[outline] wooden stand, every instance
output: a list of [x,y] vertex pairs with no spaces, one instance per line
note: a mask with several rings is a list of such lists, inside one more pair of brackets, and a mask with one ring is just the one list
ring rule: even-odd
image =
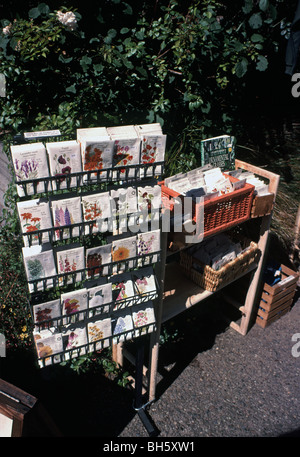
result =
[[[188,279],[183,276],[178,264],[176,262],[166,265],[168,233],[162,233],[162,249],[161,270],[158,276],[162,292],[157,304],[157,331],[151,335],[149,358],[150,361],[148,369],[149,387],[148,391],[149,399],[149,404],[155,400],[155,395],[158,359],[160,330],[161,324],[209,297],[214,293],[203,289]],[[265,214],[261,206],[259,212],[262,217],[257,218],[258,236],[258,246],[261,253],[259,261],[241,275],[234,278],[233,282],[252,271],[250,282],[244,303],[237,303],[228,296],[226,296],[226,300],[237,306],[241,314],[240,324],[234,321],[230,322],[230,326],[242,335],[246,335],[249,329],[253,315],[253,311],[258,298],[268,242],[272,214],[272,210],[276,197],[280,176],[239,160],[235,160],[235,165],[236,169],[241,168],[249,171],[268,180],[269,182],[269,190],[272,195],[269,199]],[[126,356],[122,347],[118,349]],[[257,217],[256,213],[252,217]],[[122,357],[118,357],[120,362]]]
[[55,436],[62,436],[60,432],[42,405],[37,399],[24,391],[5,381],[0,379],[0,437],[13,437],[36,436],[42,436],[46,437]]

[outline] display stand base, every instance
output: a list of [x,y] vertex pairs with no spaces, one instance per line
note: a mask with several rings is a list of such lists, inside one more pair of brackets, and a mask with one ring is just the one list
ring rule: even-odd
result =
[[146,409],[149,405],[149,402],[143,405],[143,372],[144,354],[145,344],[142,336],[137,347],[136,360],[135,391],[134,410],[138,412],[139,417],[147,431],[148,435],[152,437],[158,436],[160,432],[155,425]]

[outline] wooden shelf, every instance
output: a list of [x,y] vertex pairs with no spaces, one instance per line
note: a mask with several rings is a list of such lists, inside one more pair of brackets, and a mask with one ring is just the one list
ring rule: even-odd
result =
[[[178,263],[174,262],[173,263],[167,264],[165,270],[165,280],[163,300],[162,321],[163,323],[216,293],[203,289],[184,275]],[[249,269],[238,276],[232,281],[225,283],[219,290],[227,286],[238,279],[257,268],[256,262],[249,267]]]
[[[149,375],[149,403],[155,400],[155,396],[157,377],[159,348],[160,344],[160,330],[161,324],[178,315],[188,309],[217,293],[204,290],[185,276],[181,270],[180,265],[176,262],[167,262],[171,256],[179,253],[181,249],[186,249],[185,237],[181,240],[184,234],[177,234],[178,248],[171,252],[167,252],[168,248],[168,233],[162,232],[161,244],[162,256],[160,267],[161,271],[158,275],[160,287],[160,293],[157,305],[157,331],[151,334],[148,371]],[[241,314],[240,324],[234,321],[230,322],[230,326],[242,335],[246,335],[249,329],[254,308],[257,301],[267,249],[270,226],[272,215],[272,210],[271,213],[255,219],[257,221],[255,231],[258,238],[258,247],[261,252],[259,261],[250,265],[249,269],[222,286],[219,290],[223,289],[230,284],[252,272],[245,298],[244,303],[233,303],[232,298],[228,297],[226,301],[228,301],[237,306]],[[241,168],[250,171],[259,176],[266,178],[269,182],[269,191],[274,194],[274,203],[276,198],[279,182],[279,176],[268,171],[239,160],[235,160],[235,169]],[[118,363],[122,364],[122,358],[121,356]]]

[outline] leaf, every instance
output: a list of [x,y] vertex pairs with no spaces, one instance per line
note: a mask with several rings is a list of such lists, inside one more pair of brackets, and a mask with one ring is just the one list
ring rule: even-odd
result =
[[28,13],[29,17],[30,18],[35,19],[40,16],[41,12],[39,10],[37,6],[36,8],[34,8],[30,9]]
[[247,59],[243,58],[235,65],[235,72],[237,77],[239,78],[243,77],[246,73],[247,71],[248,63]]
[[83,56],[80,61],[80,64],[84,71],[87,71],[88,67],[92,62],[92,59],[91,58],[87,56]]
[[120,32],[121,34],[125,34],[129,32],[129,29],[125,27],[121,29]]
[[132,15],[133,11],[131,6],[125,2],[123,2],[123,4],[125,7],[123,11],[124,14]]
[[250,17],[249,22],[249,24],[251,28],[256,29],[260,28],[262,25],[262,21],[261,14],[259,13],[255,13]]
[[253,1],[251,0],[245,0],[245,4],[244,7],[242,7],[243,12],[246,14],[250,13],[253,7]]
[[260,0],[259,3],[259,8],[263,11],[265,12],[268,8],[269,6],[269,0]]
[[263,36],[259,34],[256,34],[256,33],[251,36],[251,41],[254,43],[258,42],[262,42],[263,40]]
[[259,57],[258,55],[258,60],[257,62],[256,69],[260,71],[264,71],[266,70],[268,66],[268,62],[267,58],[261,55]]
[[107,34],[107,35],[104,39],[104,40],[106,44],[110,44],[113,38],[117,35],[117,31],[114,29],[110,29]]
[[104,68],[105,67],[101,64],[95,64],[93,67],[96,74],[98,74],[102,72]]
[[72,85],[66,88],[66,92],[75,93],[76,93],[76,88],[75,84]]
[[42,3],[38,5],[37,8],[41,14],[45,14],[45,15],[49,14],[50,10],[49,6],[47,4],[43,3]]

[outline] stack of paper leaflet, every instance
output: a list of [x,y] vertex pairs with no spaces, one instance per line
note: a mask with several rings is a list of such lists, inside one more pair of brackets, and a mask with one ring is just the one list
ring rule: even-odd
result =
[[185,275],[202,288],[211,291],[215,291],[231,282],[241,275],[250,270],[258,259],[260,251],[257,244],[243,237],[229,236],[223,233],[220,233],[211,238],[180,252],[180,265]]
[[164,184],[165,186],[183,196],[192,197],[194,200],[198,197],[203,197],[204,201],[208,200],[240,188],[244,185],[244,182],[240,183],[232,182],[228,176],[224,175],[219,167],[213,168],[210,164],[202,167],[195,169],[185,173],[180,173],[165,179]]
[[228,235],[221,233],[208,240],[206,240],[198,246],[198,249],[194,251],[192,255],[194,261],[192,265],[194,269],[199,271],[203,271],[200,266],[199,262],[202,264],[211,266],[215,271],[217,271],[229,262],[233,260],[238,256],[247,251],[250,247],[248,246],[244,249],[242,249],[241,243],[232,241]]
[[238,178],[240,182],[245,182],[250,184],[254,186],[255,188],[254,194],[259,196],[266,195],[272,195],[269,191],[269,185],[265,183],[262,179],[258,178],[254,173],[240,169],[228,172],[229,175]]

